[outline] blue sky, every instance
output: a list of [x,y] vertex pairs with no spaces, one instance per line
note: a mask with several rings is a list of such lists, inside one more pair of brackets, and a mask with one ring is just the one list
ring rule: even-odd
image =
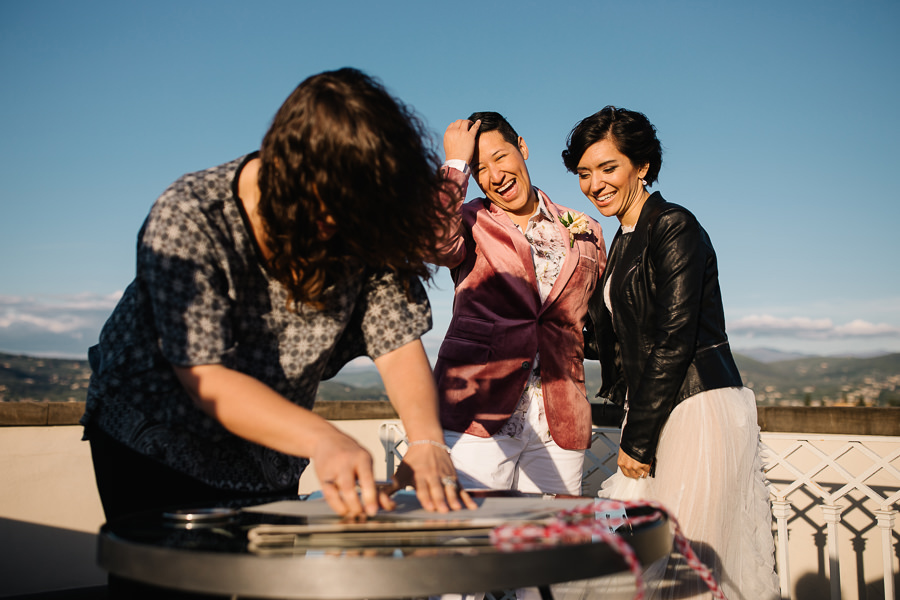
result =
[[[567,133],[577,121],[609,103],[645,112],[657,128],[666,153],[657,191],[694,211],[709,232],[718,252],[729,333],[736,350],[758,347],[822,354],[900,349],[900,279],[898,275],[900,200],[893,178],[899,158],[900,2],[663,2],[468,2],[288,2],[256,1],[52,2],[0,2],[0,207],[0,351],[82,357],[133,274],[136,234],[152,202],[178,175],[224,162],[257,148],[271,117],[289,92],[309,74],[352,65],[378,77],[397,96],[414,107],[438,140],[449,122],[479,109],[503,112],[529,144],[531,179],[557,202],[600,218],[609,241],[619,225],[596,214],[560,161]],[[425,340],[433,356],[448,322],[453,289],[444,270],[431,294],[436,326]]]

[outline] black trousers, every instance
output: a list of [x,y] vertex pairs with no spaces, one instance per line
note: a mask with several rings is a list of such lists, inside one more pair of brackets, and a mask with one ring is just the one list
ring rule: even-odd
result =
[[[95,427],[88,426],[87,433],[90,444],[97,486],[107,521],[111,521],[133,513],[191,506],[217,506],[240,500],[265,502],[268,498],[281,499],[298,495],[297,485],[267,493],[221,490],[174,470],[123,445]],[[182,599],[186,600],[222,598],[218,596],[185,593],[140,583],[110,575],[108,579],[108,599]]]
[[95,427],[89,427],[87,432],[90,443],[97,486],[107,522],[132,513],[176,507],[197,506],[207,503],[211,506],[234,500],[249,500],[258,499],[262,502],[269,496],[282,498],[297,495],[297,486],[264,493],[224,490],[206,484],[170,468],[123,445]]

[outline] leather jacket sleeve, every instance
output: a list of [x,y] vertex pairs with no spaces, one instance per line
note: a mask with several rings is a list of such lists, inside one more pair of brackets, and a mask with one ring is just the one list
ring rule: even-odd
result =
[[690,213],[682,210],[664,211],[650,227],[647,249],[643,258],[645,294],[629,295],[630,302],[650,304],[635,307],[635,312],[649,318],[648,327],[640,327],[646,334],[625,342],[639,345],[639,357],[646,357],[642,365],[628,365],[640,373],[629,390],[629,404],[627,422],[623,430],[621,447],[628,455],[645,464],[652,464],[662,427],[677,402],[679,393],[696,351],[707,259],[712,250],[702,229]]

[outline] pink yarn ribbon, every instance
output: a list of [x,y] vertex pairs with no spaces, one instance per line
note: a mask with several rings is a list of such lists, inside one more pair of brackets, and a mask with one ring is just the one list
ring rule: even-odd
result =
[[716,600],[726,600],[724,593],[710,570],[696,555],[674,516],[658,502],[645,500],[631,501],[598,500],[583,506],[561,511],[547,524],[502,525],[492,530],[491,541],[500,550],[519,550],[570,543],[586,543],[600,540],[608,544],[623,558],[636,580],[635,600],[644,600],[646,588],[643,578],[641,565],[635,552],[618,533],[610,531],[610,522],[597,516],[605,511],[635,508],[653,509],[648,514],[625,518],[624,525],[634,527],[666,518],[674,527],[674,545],[685,559],[689,567],[702,579]]

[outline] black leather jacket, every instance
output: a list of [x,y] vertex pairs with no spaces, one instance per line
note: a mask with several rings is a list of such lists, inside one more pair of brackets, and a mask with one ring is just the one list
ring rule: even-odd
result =
[[[645,203],[633,233],[624,234],[619,230],[611,245],[607,267],[602,280],[589,302],[593,334],[587,343],[586,356],[600,358],[603,383],[597,395],[620,405],[628,398],[628,414],[620,446],[629,456],[645,464],[653,464],[661,429],[674,407],[683,399],[706,390],[743,385],[728,344],[715,253],[707,234],[692,214],[682,207],[665,201],[659,193],[654,193]],[[609,276],[611,303],[615,314],[610,314],[603,301],[603,289]]]

